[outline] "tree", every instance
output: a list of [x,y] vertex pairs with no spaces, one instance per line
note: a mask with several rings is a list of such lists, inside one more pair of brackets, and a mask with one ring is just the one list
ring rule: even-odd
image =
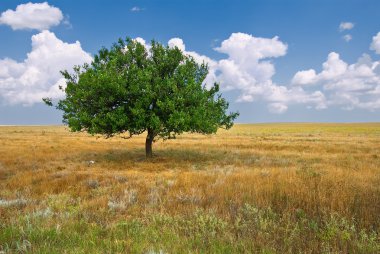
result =
[[[66,98],[59,101],[56,108],[63,111],[63,123],[67,124],[72,131],[85,131],[91,134],[102,134],[107,138],[119,134],[129,137],[147,132],[145,148],[147,157],[152,157],[152,143],[156,138],[171,139],[184,132],[195,132],[205,134],[215,133],[218,128],[230,129],[234,120],[238,115],[237,111],[227,114],[228,102],[219,95],[219,86],[216,82],[209,90],[203,83],[208,73],[208,67],[204,64],[197,64],[192,57],[186,55],[177,47],[171,48],[152,41],[149,49],[135,40],[129,39],[124,40],[120,39],[110,49],[102,48],[90,65],[76,66],[71,74],[67,71],[61,72],[66,80],[66,87],[60,89],[65,92]],[[51,105],[51,99],[43,98],[46,104]]]

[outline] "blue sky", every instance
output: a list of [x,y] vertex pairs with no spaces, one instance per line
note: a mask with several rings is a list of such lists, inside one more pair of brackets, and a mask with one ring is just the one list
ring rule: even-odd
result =
[[[213,77],[208,80],[220,82],[223,94],[230,102],[231,110],[238,110],[241,114],[237,122],[319,122],[347,122],[380,121],[380,36],[379,1],[279,1],[82,1],[49,1],[43,5],[35,5],[42,2],[13,1],[1,0],[0,8],[0,124],[60,124],[61,113],[40,103],[39,97],[46,94],[58,99],[61,95],[54,89],[61,80],[57,70],[88,61],[103,46],[108,47],[120,37],[143,38],[148,45],[152,38],[165,44],[172,39],[173,46],[185,46],[184,50],[198,59],[210,61]],[[37,8],[38,14],[33,13]]]

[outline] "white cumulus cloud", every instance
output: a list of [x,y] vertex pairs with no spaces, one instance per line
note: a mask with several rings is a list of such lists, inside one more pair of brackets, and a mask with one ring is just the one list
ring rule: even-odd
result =
[[177,47],[182,51],[185,51],[185,45],[182,39],[178,38],[173,38],[168,41],[168,46],[172,48]]
[[269,112],[280,114],[286,112],[290,104],[303,104],[312,105],[318,109],[322,109],[326,107],[324,95],[320,91],[308,92],[299,87],[289,87],[276,84],[272,81],[272,77],[275,73],[275,68],[270,59],[286,55],[287,49],[287,45],[281,41],[278,37],[268,38],[255,37],[251,35],[243,33],[233,33],[229,38],[221,42],[221,46],[214,49],[227,56],[219,60],[215,60],[196,52],[187,50],[182,39],[178,38],[173,38],[169,40],[168,47],[177,47],[182,50],[185,54],[192,56],[197,63],[206,63],[209,67],[209,73],[205,80],[206,85],[209,87],[215,82],[220,83],[223,91],[234,90],[240,92],[237,102],[242,102],[263,101],[267,103]]
[[[210,73],[206,80],[208,82],[219,82],[223,90],[232,90],[239,91],[240,95],[237,101],[244,102],[261,101],[266,102],[269,112],[280,114],[286,112],[291,105],[304,105],[309,108],[323,109],[335,105],[347,110],[358,108],[374,111],[380,109],[380,61],[373,61],[369,55],[363,54],[355,63],[350,64],[341,59],[340,55],[335,52],[329,53],[326,60],[322,65],[322,69],[319,73],[313,69],[297,72],[292,79],[291,86],[277,84],[271,80],[276,71],[272,59],[286,55],[287,45],[280,41],[278,37],[270,38],[258,38],[248,34],[238,33],[233,33],[229,38],[221,42],[221,46],[214,49],[227,56],[217,61],[190,51],[196,58],[208,62],[210,67]],[[182,39],[177,38],[168,44],[175,45],[187,52]],[[370,49],[377,50],[380,40],[380,32],[373,39]]]
[[359,108],[370,110],[376,110],[380,109],[380,101],[379,97],[380,85],[380,61],[373,61],[368,54],[363,54],[354,64],[349,64],[342,60],[337,52],[331,52],[328,56],[326,61],[322,65],[322,71],[318,73],[312,69],[304,71],[300,71],[295,74],[292,80],[293,85],[298,85],[302,86],[306,85],[311,86],[321,86],[326,97],[326,105],[335,105],[339,106],[343,109],[349,110]]
[[347,69],[347,63],[340,59],[339,53],[331,52],[328,56],[327,60],[323,65],[323,70],[320,74],[321,78],[326,79],[333,79],[345,73]]
[[63,15],[60,9],[50,5],[46,2],[40,3],[29,3],[17,5],[16,10],[7,10],[1,14],[0,19],[0,24],[9,25],[13,30],[32,29],[40,30],[41,31],[60,24],[63,19]]
[[217,68],[219,70],[217,78],[224,89],[229,90],[236,89],[242,91],[241,102],[246,100],[250,101],[253,100],[262,93],[264,87],[272,85],[272,77],[275,73],[275,69],[270,59],[271,58],[279,57],[285,55],[287,50],[287,45],[280,41],[278,37],[275,37],[271,39],[255,37],[251,35],[242,33],[233,33],[230,37],[222,42],[220,47],[214,49],[217,51],[226,54],[227,58],[219,60]]
[[287,45],[278,39],[278,37],[268,38],[255,37],[251,35],[242,33],[234,33],[220,44],[222,45],[214,50],[225,54],[229,57],[218,61],[216,67],[216,81],[221,83],[223,90],[236,90],[241,92],[238,101],[243,102],[259,101],[260,100],[268,103],[268,110],[273,113],[284,113],[291,104],[310,104],[319,109],[325,108],[325,100],[324,96],[320,91],[308,92],[299,87],[288,87],[283,85],[279,85],[273,82],[272,78],[275,73],[275,67],[271,59],[283,56],[287,53]]
[[303,71],[301,71],[297,72],[294,76],[292,80],[292,84],[301,85],[306,85],[310,84],[315,83],[317,75],[316,74],[315,70],[311,69]]
[[288,108],[288,106],[284,104],[280,103],[270,103],[269,105],[268,103],[268,108],[269,112],[277,114],[280,114],[286,112]]
[[65,95],[59,90],[59,86],[65,86],[65,81],[60,73],[61,70],[72,70],[73,66],[91,62],[92,58],[89,53],[85,52],[81,47],[80,42],[70,43],[64,42],[56,37],[54,33],[45,30],[32,36],[32,48],[24,61],[20,62],[7,58],[0,60],[0,100],[4,103],[30,105],[40,102],[43,97],[61,98]]
[[354,28],[354,23],[350,22],[341,22],[339,26],[339,30],[341,31],[350,30]]
[[255,37],[251,35],[243,33],[232,33],[228,39],[223,41],[220,47],[214,48],[219,52],[228,54],[230,58],[242,62],[252,60],[257,60],[265,58],[285,56],[287,49],[287,45],[280,41],[277,36],[271,39],[265,38]]

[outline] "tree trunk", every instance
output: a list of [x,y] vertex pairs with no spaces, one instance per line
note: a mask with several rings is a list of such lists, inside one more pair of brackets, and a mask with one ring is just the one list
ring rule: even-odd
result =
[[151,158],[153,156],[152,151],[152,145],[154,137],[153,132],[151,129],[148,129],[148,133],[146,139],[145,148],[146,152],[146,156],[147,158]]

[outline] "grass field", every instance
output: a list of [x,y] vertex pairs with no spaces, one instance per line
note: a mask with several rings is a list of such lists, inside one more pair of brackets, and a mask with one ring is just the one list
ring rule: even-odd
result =
[[206,136],[191,134],[182,135],[175,140],[154,142],[154,159],[145,159],[144,143],[145,135],[126,140],[117,137],[109,139],[98,138],[82,133],[71,133],[63,127],[0,127],[0,253],[369,253],[380,253],[380,123],[366,124],[270,124],[236,125],[229,131],[219,131],[216,135]]

